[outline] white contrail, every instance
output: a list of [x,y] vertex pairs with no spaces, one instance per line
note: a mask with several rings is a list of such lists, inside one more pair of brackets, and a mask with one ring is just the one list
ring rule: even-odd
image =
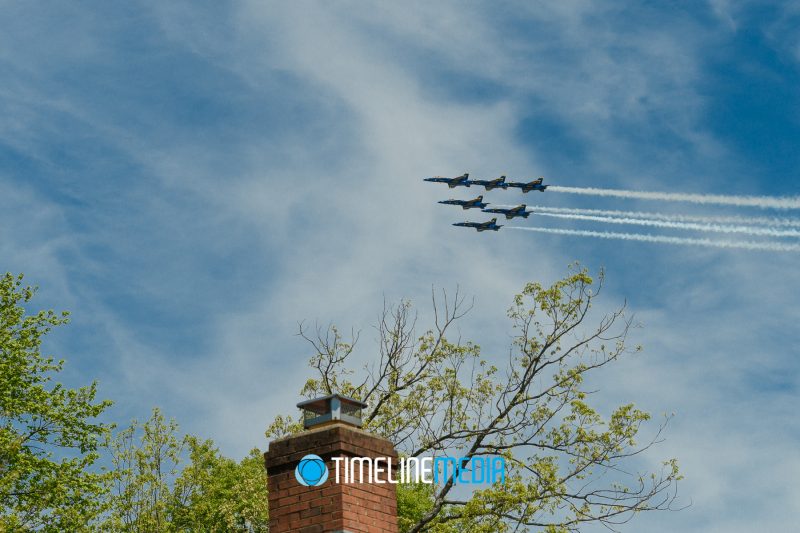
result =
[[720,225],[716,224],[696,223],[638,218],[622,218],[603,216],[562,213],[533,212],[534,215],[569,219],[603,222],[615,224],[625,224],[702,231],[725,233],[738,233],[756,236],[787,237],[800,237],[800,232],[796,229],[780,229],[765,227]]
[[701,204],[727,205],[745,207],[755,207],[765,209],[800,209],[800,197],[735,196],[729,195],[682,193],[652,192],[594,188],[550,186],[547,191],[586,195],[654,200],[687,202]]
[[544,233],[581,236],[609,239],[614,239],[685,245],[694,245],[707,247],[730,248],[738,248],[743,249],[792,252],[800,252],[800,244],[791,244],[772,242],[730,241],[676,237],[658,235],[603,232],[554,228],[508,226],[507,229],[516,229]]
[[[775,227],[787,226],[800,228],[800,219],[767,217],[724,215],[718,216],[671,214],[651,212],[608,210],[577,208],[566,208],[543,206],[528,206],[534,213],[541,212],[586,215],[609,216],[625,218],[642,218],[654,220],[663,220],[681,222],[690,222],[710,224],[728,224],[761,225]],[[491,204],[495,207],[506,208],[518,207],[515,205],[507,205]]]

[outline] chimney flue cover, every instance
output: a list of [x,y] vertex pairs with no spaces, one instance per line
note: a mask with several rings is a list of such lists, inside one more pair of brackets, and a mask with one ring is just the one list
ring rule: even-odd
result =
[[361,412],[368,404],[355,399],[335,393],[330,395],[301,402],[296,405],[303,413],[304,428],[308,429],[329,422],[343,422],[358,427],[362,427]]

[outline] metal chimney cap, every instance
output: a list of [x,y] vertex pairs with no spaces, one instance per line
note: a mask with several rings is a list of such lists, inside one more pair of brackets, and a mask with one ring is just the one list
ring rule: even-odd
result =
[[335,421],[339,421],[348,423],[358,427],[362,426],[360,411],[367,407],[367,403],[352,398],[335,393],[330,395],[304,401],[297,404],[297,407],[303,411],[304,427],[307,429],[328,422]]

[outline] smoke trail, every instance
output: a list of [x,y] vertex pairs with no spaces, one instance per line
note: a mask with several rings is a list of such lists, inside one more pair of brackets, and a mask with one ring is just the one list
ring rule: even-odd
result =
[[616,224],[627,224],[657,227],[724,233],[738,233],[756,236],[787,237],[800,237],[800,232],[796,229],[778,229],[766,227],[740,226],[731,226],[723,225],[646,219],[642,218],[619,218],[603,216],[562,213],[533,212],[534,215],[570,219],[604,222]]
[[516,229],[544,233],[581,236],[609,239],[614,239],[683,245],[694,245],[707,247],[730,248],[738,248],[742,249],[792,252],[800,252],[800,244],[789,244],[773,242],[729,241],[664,236],[658,235],[603,232],[554,228],[530,227],[507,226],[508,229]]
[[[590,209],[576,208],[565,208],[542,206],[527,206],[535,213],[561,213],[583,215],[609,216],[627,218],[644,218],[654,220],[661,220],[681,222],[712,224],[729,224],[760,225],[776,227],[786,226],[800,228],[800,219],[765,217],[737,216],[733,215],[719,216],[669,214],[649,212]],[[516,205],[507,205],[491,204],[495,207],[504,208],[514,208]]]
[[727,195],[680,193],[654,192],[593,188],[550,186],[547,191],[586,195],[653,200],[674,201],[704,204],[729,205],[743,207],[755,207],[763,209],[779,209],[783,210],[800,209],[800,197],[735,196]]

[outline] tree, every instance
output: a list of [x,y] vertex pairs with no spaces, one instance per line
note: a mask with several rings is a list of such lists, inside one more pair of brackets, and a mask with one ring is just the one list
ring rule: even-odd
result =
[[265,473],[260,452],[255,449],[239,463],[221,455],[211,440],[203,440],[191,435],[180,436],[178,424],[173,420],[166,421],[160,410],[155,408],[149,420],[142,423],[135,421],[117,435],[112,444],[114,487],[110,503],[110,511],[101,529],[105,531],[144,532],[227,532],[232,531],[259,532],[268,530],[268,510]]
[[262,532],[268,531],[268,505],[266,475],[262,453],[256,448],[239,463],[221,456],[210,440],[201,441],[194,437],[188,437],[187,443],[190,454],[190,463],[175,482],[173,520],[175,530],[188,532],[201,531],[222,533],[235,531]]
[[[455,493],[453,479],[434,487],[398,487],[404,531],[521,531],[532,526],[548,532],[576,531],[585,523],[600,523],[611,529],[643,511],[671,509],[680,477],[676,460],[665,460],[659,472],[626,474],[621,466],[657,442],[666,420],[642,446],[635,441],[641,427],[651,416],[629,404],[618,407],[605,418],[589,404],[589,393],[583,384],[586,376],[632,350],[625,346],[632,323],[625,315],[625,306],[597,320],[595,327],[587,327],[592,305],[603,284],[602,272],[596,285],[586,270],[574,265],[566,277],[546,288],[537,283],[528,283],[508,311],[514,333],[503,373],[484,356],[476,343],[448,340],[447,333],[471,308],[457,292],[454,299],[433,296],[433,326],[419,336],[416,332],[417,317],[406,300],[395,307],[384,306],[378,324],[378,360],[357,373],[348,365],[359,338],[355,332],[347,342],[335,326],[310,332],[301,324],[299,333],[314,349],[309,363],[318,376],[307,381],[301,393],[309,397],[339,392],[369,403],[363,417],[366,428],[394,442],[399,452],[404,456],[445,455],[468,458],[499,454],[507,459],[506,481],[477,490],[467,497]],[[268,439],[298,432],[302,427],[291,418],[278,417],[267,430]]]
[[169,516],[172,505],[171,482],[178,474],[178,468],[184,446],[177,434],[179,425],[173,420],[165,421],[163,414],[156,407],[149,420],[142,424],[135,420],[115,437],[111,445],[114,486],[110,504],[110,513],[103,528],[107,530],[133,532],[165,531],[170,521]]
[[107,476],[93,468],[99,448],[105,443],[110,427],[94,420],[110,405],[109,401],[95,401],[96,383],[73,390],[53,381],[53,377],[63,369],[64,360],[57,361],[40,353],[43,338],[53,327],[68,323],[68,313],[57,314],[51,310],[28,314],[25,308],[35,294],[35,288],[22,285],[23,275],[15,276],[7,273],[0,278],[0,531],[83,531],[89,522],[102,511],[102,496],[107,489]]

